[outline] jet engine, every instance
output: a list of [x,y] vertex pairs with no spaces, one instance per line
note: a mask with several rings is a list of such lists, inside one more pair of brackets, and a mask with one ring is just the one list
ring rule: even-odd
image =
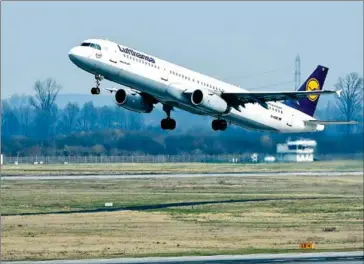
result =
[[153,109],[153,100],[147,95],[142,94],[130,89],[119,89],[115,94],[115,100],[116,104],[122,107],[131,111],[142,113],[150,113]]
[[203,111],[215,114],[217,113],[219,114],[223,114],[229,111],[229,107],[226,101],[216,94],[206,91],[198,89],[197,89],[192,93],[191,97],[191,101],[195,106]]

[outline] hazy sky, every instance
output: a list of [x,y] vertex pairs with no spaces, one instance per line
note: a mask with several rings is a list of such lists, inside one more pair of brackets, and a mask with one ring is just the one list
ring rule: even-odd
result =
[[[294,59],[298,53],[301,58],[301,82],[320,64],[330,68],[325,87],[332,88],[338,77],[353,71],[363,73],[363,2],[357,2],[173,2],[37,2],[30,2],[1,2],[1,80],[2,98],[7,97],[14,93],[23,94],[33,94],[32,86],[37,79],[52,77],[64,86],[61,93],[89,93],[90,88],[94,86],[94,76],[84,72],[71,63],[68,57],[68,51],[88,38],[105,38],[186,67],[239,85],[248,89],[271,85],[263,89],[277,89],[294,90],[294,83],[273,85],[277,83],[293,81]],[[104,81],[100,87],[110,87],[110,83]],[[267,74],[263,72],[275,70]]]

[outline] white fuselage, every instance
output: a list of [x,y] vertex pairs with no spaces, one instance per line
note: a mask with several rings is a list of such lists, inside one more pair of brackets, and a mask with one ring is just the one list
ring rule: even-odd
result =
[[159,101],[195,114],[212,116],[222,118],[233,124],[250,129],[285,133],[308,132],[323,131],[324,125],[308,125],[303,122],[305,120],[312,120],[313,118],[284,104],[277,102],[268,102],[268,110],[257,103],[249,103],[239,107],[239,111],[232,107],[228,113],[220,115],[204,112],[203,110],[196,108],[191,99],[186,90],[201,89],[218,95],[222,92],[247,91],[241,88],[174,64],[120,45],[110,41],[98,39],[91,39],[86,41],[99,44],[103,49],[99,50],[89,47],[78,46],[71,49],[69,56],[73,63],[82,69],[94,75],[98,74],[111,81],[119,84],[151,95]]

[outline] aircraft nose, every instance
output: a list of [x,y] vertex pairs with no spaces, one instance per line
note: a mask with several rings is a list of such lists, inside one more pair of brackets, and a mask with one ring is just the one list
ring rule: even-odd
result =
[[80,53],[79,47],[74,47],[69,51],[68,55],[70,59],[72,62],[76,62],[81,56],[81,51]]

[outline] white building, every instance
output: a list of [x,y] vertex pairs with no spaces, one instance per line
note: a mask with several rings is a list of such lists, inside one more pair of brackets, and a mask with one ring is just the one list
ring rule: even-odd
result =
[[312,140],[301,139],[301,140],[292,141],[288,140],[286,143],[282,144],[277,144],[277,160],[283,162],[310,162],[314,161],[314,159],[315,149],[317,145],[316,141]]

